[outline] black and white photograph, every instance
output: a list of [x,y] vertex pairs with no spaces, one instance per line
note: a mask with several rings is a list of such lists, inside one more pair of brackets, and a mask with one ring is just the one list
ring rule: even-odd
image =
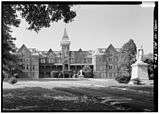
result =
[[1,112],[158,112],[158,1],[2,1],[1,4]]

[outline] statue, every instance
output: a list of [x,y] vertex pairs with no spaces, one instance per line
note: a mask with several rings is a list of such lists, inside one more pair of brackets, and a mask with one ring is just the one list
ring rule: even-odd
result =
[[131,84],[135,81],[133,80],[137,80],[143,83],[147,81],[148,79],[149,81],[148,74],[148,64],[143,62],[142,59],[143,61],[143,52],[142,45],[140,49],[138,49],[138,53],[137,60],[134,64],[130,65],[132,66],[132,71],[130,84]]
[[80,78],[84,78],[83,72],[82,68],[79,72],[78,78],[79,77]]

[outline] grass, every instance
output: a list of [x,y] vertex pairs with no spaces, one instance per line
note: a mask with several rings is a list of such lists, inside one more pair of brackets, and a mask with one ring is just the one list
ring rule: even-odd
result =
[[[97,111],[118,112],[131,112],[135,111],[142,112],[150,112],[154,111],[153,94],[153,86],[113,86],[99,87],[81,86],[83,87],[77,86],[67,86],[65,87],[55,86],[56,84],[54,85],[50,85],[54,87],[48,89],[46,86],[45,88],[39,87],[30,87],[30,86],[22,88],[5,88],[3,89],[2,110],[4,112],[8,112],[37,111],[46,111],[44,112],[51,111],[63,111],[67,112],[68,111]],[[94,82],[92,80],[90,83],[95,84],[100,84],[101,82],[92,83]],[[70,80],[69,82],[68,80],[68,84],[73,85]],[[53,84],[54,80],[52,83],[48,81],[48,84]],[[89,82],[90,81],[85,82],[83,81],[83,83],[89,83]],[[40,85],[44,82],[39,82]],[[29,81],[28,84],[29,86]]]

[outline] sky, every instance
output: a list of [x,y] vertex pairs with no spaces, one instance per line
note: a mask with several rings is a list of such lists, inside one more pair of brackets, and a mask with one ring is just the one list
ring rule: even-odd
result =
[[19,49],[24,43],[28,48],[36,48],[39,50],[43,50],[47,51],[51,48],[52,50],[57,51],[61,50],[60,43],[64,32],[64,28],[66,27],[69,38],[71,42],[70,50],[77,50],[80,48],[83,50],[94,50],[98,48],[107,48],[111,44],[116,48],[122,48],[123,44],[129,41],[129,39],[133,39],[139,49],[143,45],[144,52],[145,54],[153,52],[153,8],[143,8],[138,5],[128,5],[130,6],[118,5],[115,6],[111,5],[79,5],[72,8],[76,11],[77,15],[72,23],[66,24],[62,21],[60,21],[57,23],[53,23],[51,27],[43,29],[37,33],[35,31],[27,30],[27,24],[23,19],[19,28],[13,28],[13,32],[12,35],[18,39],[14,42]]

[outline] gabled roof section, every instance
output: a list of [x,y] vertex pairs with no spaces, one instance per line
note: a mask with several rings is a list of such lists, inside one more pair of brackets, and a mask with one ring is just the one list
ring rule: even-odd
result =
[[52,53],[53,52],[52,49],[49,49],[48,53]]
[[18,51],[18,53],[22,52],[22,50],[26,50],[26,51],[30,52],[29,49],[24,45],[26,44],[23,44]]
[[77,51],[82,52],[82,49],[81,48]]
[[106,52],[110,51],[111,50],[117,52],[117,51],[113,45],[111,43],[106,50]]
[[105,50],[107,49],[103,48],[98,48],[94,51],[93,55],[104,55],[105,54]]
[[47,51],[47,56],[54,56],[55,55],[53,51],[51,50],[53,49],[49,49],[48,53]]

